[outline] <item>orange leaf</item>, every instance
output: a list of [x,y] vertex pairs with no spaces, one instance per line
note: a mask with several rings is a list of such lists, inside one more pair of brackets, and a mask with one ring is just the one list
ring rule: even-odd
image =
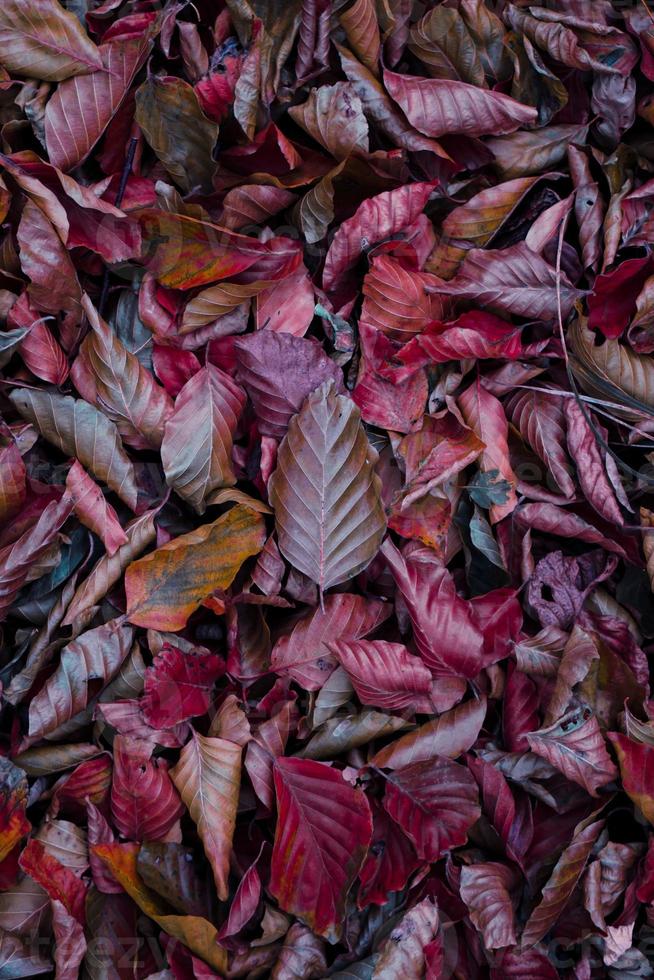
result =
[[115,843],[93,845],[90,852],[101,859],[127,893],[148,917],[152,919],[166,932],[186,945],[192,953],[202,959],[219,973],[223,974],[227,966],[226,952],[216,941],[217,929],[207,920],[198,916],[168,914],[165,904],[156,893],[147,887],[139,875],[137,869],[137,857],[140,845],[132,843],[123,844]]
[[214,590],[228,588],[245,560],[260,551],[265,541],[265,528],[263,518],[252,510],[239,504],[213,522],[177,538],[129,566],[125,576],[128,621],[146,628],[175,631],[182,629],[190,616]]

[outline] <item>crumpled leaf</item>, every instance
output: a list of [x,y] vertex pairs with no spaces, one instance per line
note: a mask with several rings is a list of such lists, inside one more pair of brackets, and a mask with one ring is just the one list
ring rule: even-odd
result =
[[587,707],[574,707],[549,727],[526,735],[527,740],[532,751],[546,759],[572,781],[581,784],[591,796],[596,796],[599,788],[614,779],[617,774],[616,768],[610,758],[596,718]]
[[214,589],[228,587],[245,559],[259,552],[265,541],[262,516],[239,504],[210,524],[203,525],[200,529],[178,537],[149,555],[130,564],[126,570],[127,618],[136,625],[175,631],[183,628],[189,616]]
[[393,930],[381,951],[372,974],[373,980],[390,980],[394,977],[402,976],[410,980],[416,980],[425,975],[426,961],[429,955],[427,951],[433,944],[439,931],[439,916],[437,904],[429,898],[425,898],[405,914],[398,926]]
[[461,872],[461,897],[468,907],[472,921],[483,936],[484,944],[488,949],[496,949],[514,945],[516,941],[513,909],[510,894],[512,887],[516,882],[516,874],[509,866],[496,862],[481,862],[469,867],[462,867]]
[[210,190],[215,165],[212,159],[212,150],[218,134],[218,127],[204,115],[192,86],[178,78],[150,75],[136,91],[136,109],[135,118],[150,145],[163,165],[185,192]]
[[365,602],[362,597],[346,593],[326,595],[323,605],[298,622],[290,634],[279,638],[271,652],[271,663],[277,672],[288,671],[292,678],[310,690],[319,689],[336,665],[329,644],[342,641],[356,640],[373,632],[390,614],[390,610],[377,600]]
[[332,86],[324,86],[312,90],[306,104],[290,108],[289,113],[294,120],[299,125],[339,161],[346,159],[353,151],[368,152],[368,127],[361,102],[350,83],[339,82]]
[[264,329],[235,341],[238,376],[247,390],[255,412],[260,433],[280,440],[285,436],[291,417],[299,412],[306,398],[325,381],[333,380],[339,395],[344,390],[340,373],[316,343],[299,337]]
[[412,841],[419,856],[428,861],[436,861],[448,850],[465,842],[468,831],[480,815],[476,783],[466,768],[448,759],[438,756],[428,761],[415,763],[387,774],[384,807]]

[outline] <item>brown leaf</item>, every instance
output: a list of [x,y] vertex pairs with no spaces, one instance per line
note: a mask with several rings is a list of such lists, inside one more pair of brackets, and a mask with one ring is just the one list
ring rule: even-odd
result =
[[34,424],[42,435],[68,456],[77,457],[84,467],[109,486],[133,511],[136,507],[138,491],[135,480],[134,466],[124,451],[116,425],[87,402],[49,391],[15,389],[9,396],[15,407],[22,416]]
[[460,13],[456,10],[439,5],[426,13],[410,30],[409,48],[414,55],[422,61],[431,77],[463,81],[484,88],[485,84],[484,70],[476,46]]
[[339,18],[344,29],[350,46],[363,65],[375,75],[378,75],[379,65],[379,56],[381,44],[374,0],[356,0],[353,4],[340,12]]
[[620,416],[629,419],[640,419],[643,414],[652,415],[654,408],[654,363],[650,357],[638,354],[615,340],[606,339],[601,346],[594,346],[595,335],[586,326],[581,318],[576,318],[569,328],[569,341],[573,359],[572,368],[585,392],[618,403],[613,410]]
[[542,891],[540,902],[533,910],[524,928],[521,939],[521,944],[523,949],[533,946],[545,935],[558,919],[581,876],[594,845],[604,825],[604,821],[598,821],[587,826],[580,825],[571,842],[562,853]]
[[504,180],[538,174],[550,169],[565,159],[568,147],[572,143],[584,144],[588,129],[587,125],[569,124],[559,124],[532,131],[517,132],[488,139],[485,144],[495,157],[494,165]]
[[157,511],[149,511],[131,521],[125,529],[127,540],[113,555],[107,554],[100,558],[86,579],[79,585],[71,599],[61,625],[72,625],[75,621],[99,602],[120,579],[122,574],[131,562],[156,539],[156,529],[154,521]]
[[209,921],[199,916],[187,915],[171,915],[168,911],[169,906],[144,884],[137,871],[137,860],[138,844],[103,843],[95,845],[93,850],[97,857],[102,860],[130,897],[147,916],[152,919],[166,932],[177,939],[192,952],[220,974],[226,969],[227,954],[225,950],[216,942],[217,930]]
[[5,0],[0,10],[0,63],[6,69],[19,75],[51,81],[60,81],[74,75],[79,75],[103,68],[99,50],[83,30],[77,18],[54,0],[32,0],[27,4],[21,0]]
[[222,738],[205,737],[194,731],[192,737],[182,751],[179,761],[170,774],[196,826],[214,875],[218,896],[223,901],[227,899],[229,866],[239,793],[241,772],[241,746]]
[[395,145],[413,151],[423,150],[433,153],[442,158],[449,159],[448,155],[436,141],[425,137],[409,124],[403,114],[395,105],[375,76],[346,49],[336,44],[344,74],[353,85],[356,93],[361,101],[366,116],[374,121]]
[[231,460],[233,435],[246,402],[245,392],[225,372],[209,363],[187,382],[177,396],[174,409],[166,424],[161,450],[162,463],[167,483],[199,513],[205,512],[207,495],[224,486],[232,486],[236,481]]
[[307,398],[299,414],[291,419],[288,432],[279,449],[277,467],[269,483],[269,497],[277,518],[279,549],[295,567],[316,582],[321,592],[350,578],[366,567],[379,548],[386,526],[380,495],[380,482],[373,469],[376,455],[369,444],[360,422],[358,409],[350,400],[337,394],[333,383],[327,382]]
[[146,58],[150,42],[147,36],[118,39],[100,46],[98,51],[101,61],[101,69],[69,79],[61,84],[48,102],[45,114],[45,138],[50,163],[64,171],[68,171],[80,164],[88,155],[103,134],[121,105],[136,75]]
[[187,194],[191,190],[208,192],[212,190],[211,179],[216,168],[212,158],[212,150],[218,136],[218,126],[204,115],[192,86],[181,79],[169,76],[161,78],[151,74],[136,92],[136,120],[143,131],[148,142],[166,169]]
[[352,152],[368,153],[368,126],[363,111],[363,106],[351,83],[347,82],[339,82],[331,86],[323,86],[310,92],[309,99],[301,105],[290,108],[289,113],[294,120],[301,127],[339,161],[345,160]]

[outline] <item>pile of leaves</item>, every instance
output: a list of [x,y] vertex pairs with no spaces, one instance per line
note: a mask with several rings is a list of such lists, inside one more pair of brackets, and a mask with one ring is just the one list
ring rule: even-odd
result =
[[654,702],[650,700],[649,653],[654,651],[654,98],[654,13],[647,1],[543,0],[542,6],[487,0],[2,0],[0,10],[0,977],[107,980],[520,978],[535,980],[649,977],[654,972]]

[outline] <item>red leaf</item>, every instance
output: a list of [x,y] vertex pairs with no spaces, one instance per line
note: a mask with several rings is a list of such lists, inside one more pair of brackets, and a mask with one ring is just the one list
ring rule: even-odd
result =
[[431,713],[434,709],[430,694],[432,683],[432,675],[420,659],[411,655],[403,645],[384,641],[342,640],[329,644],[329,649],[345,669],[361,702],[389,711],[408,711],[420,713]]
[[433,557],[433,553],[427,549],[415,549],[406,559],[388,538],[381,549],[389,564],[394,578],[406,604],[413,627],[414,639],[425,664],[437,675],[453,673],[460,676],[473,678],[480,671],[482,661],[483,635],[474,621],[470,604],[457,595],[453,579],[447,569]]
[[436,861],[451,848],[465,843],[468,831],[480,815],[476,783],[466,768],[446,758],[436,757],[430,761],[416,763],[388,774],[384,799],[384,807],[412,841],[419,856],[429,861]]
[[341,287],[341,279],[357,262],[363,250],[396,234],[414,222],[423,209],[437,182],[412,183],[413,184],[380,194],[363,202],[354,215],[339,227],[328,250],[323,273],[323,287],[329,292]]
[[590,708],[574,708],[552,725],[532,733],[526,736],[532,751],[544,758],[563,773],[566,777],[584,787],[591,796],[596,796],[598,788],[612,781],[617,776],[617,770],[609,756],[596,717],[590,714]]
[[151,748],[146,742],[130,740],[121,735],[114,738],[114,766],[111,799],[112,819],[119,832],[129,840],[165,840],[176,822],[185,810],[168,773],[168,765],[163,759],[150,759]]
[[257,868],[261,851],[259,856],[246,870],[241,879],[237,890],[232,901],[227,919],[219,931],[216,938],[220,941],[238,934],[248,923],[254,915],[259,904],[262,889],[261,880]]
[[41,840],[31,839],[20,856],[20,867],[45,889],[51,899],[61,901],[67,912],[83,925],[85,920],[85,904],[87,888],[83,881],[71,870],[63,865],[48,852]]
[[62,385],[68,376],[68,364],[64,353],[45,322],[37,321],[31,325],[29,332],[19,345],[20,354],[25,364],[35,376],[51,384]]
[[458,403],[465,421],[485,446],[481,456],[481,471],[487,473],[498,471],[500,475],[510,486],[506,502],[492,504],[490,510],[491,523],[495,523],[508,515],[515,509],[517,502],[515,491],[517,480],[510,463],[507,440],[508,436],[508,425],[502,404],[482,386],[479,378],[459,396]]
[[428,277],[420,275],[417,271],[407,269],[397,260],[390,256],[379,254],[373,258],[371,269],[364,278],[362,287],[364,298],[361,314],[361,320],[373,327],[380,330],[393,339],[405,341],[412,335],[421,332],[436,315],[437,303],[426,293],[425,286]]
[[470,300],[497,313],[514,314],[534,320],[556,318],[558,310],[558,297],[560,296],[562,316],[567,317],[574,303],[582,295],[562,272],[560,290],[557,291],[557,279],[555,269],[538,254],[534,252],[523,242],[505,249],[472,249],[466,253],[463,263],[455,278],[449,282],[440,282],[437,288],[439,293],[461,300]]
[[646,280],[653,270],[651,258],[645,257],[625,260],[609,272],[604,272],[596,278],[592,292],[588,299],[588,327],[595,330],[599,329],[604,336],[612,340],[621,336],[635,311],[637,298]]
[[146,672],[143,697],[140,702],[145,721],[155,729],[168,729],[192,717],[204,714],[209,706],[213,684],[224,672],[224,663],[219,656],[199,650],[183,651],[169,644],[165,643]]
[[614,747],[618,759],[623,786],[625,791],[650,823],[654,823],[654,798],[652,776],[654,769],[654,747],[634,740],[619,733],[612,732],[607,735]]
[[308,760],[287,758],[276,760],[274,773],[278,815],[272,859],[270,890],[283,909],[296,915],[316,933],[334,941],[340,936],[347,895],[362,865],[372,834],[372,822],[369,805],[362,791],[351,787],[336,770],[325,764]]
[[280,638],[272,649],[271,662],[274,670],[278,672],[287,671],[293,679],[309,690],[318,690],[335,667],[335,661],[329,650],[329,644],[341,639],[356,640],[374,631],[390,614],[390,608],[377,600],[366,601],[361,597],[345,593],[325,596],[324,609],[319,608],[297,623],[290,635]]
[[[520,333],[509,323],[492,314],[475,311],[463,314],[451,323],[432,322],[416,337],[411,340],[395,355],[406,367],[406,373],[415,371],[420,367],[433,363],[444,363],[448,361],[466,358],[485,359],[492,358],[517,359],[524,356]],[[403,379],[405,373],[400,369],[394,373],[397,380]]]
[[74,507],[75,512],[81,522],[101,538],[109,555],[113,555],[123,545],[127,543],[128,539],[121,526],[115,511],[105,498],[101,490],[76,459],[67,475],[66,486]]
[[456,133],[477,136],[488,134],[499,135],[513,132],[520,127],[534,122],[537,116],[536,110],[500,93],[449,79],[428,79],[402,75],[386,70],[384,74],[384,84],[389,93],[415,128],[427,136],[436,137]]
[[420,861],[410,840],[398,825],[378,803],[374,801],[371,803],[373,818],[373,832],[369,850],[359,876],[360,884],[358,899],[358,908],[363,909],[372,904],[383,905],[387,902],[389,893],[399,891],[405,887],[410,876],[420,865]]

